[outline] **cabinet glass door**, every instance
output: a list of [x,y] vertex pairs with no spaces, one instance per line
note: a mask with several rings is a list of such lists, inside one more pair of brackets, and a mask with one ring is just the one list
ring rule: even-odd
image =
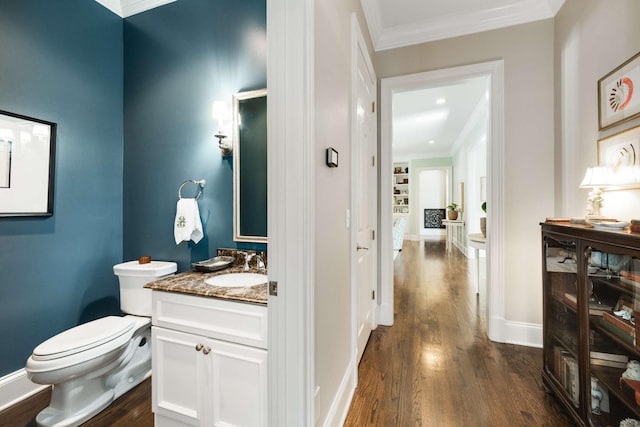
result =
[[640,348],[636,339],[637,331],[635,315],[640,306],[639,300],[640,290],[640,259],[636,258],[633,252],[625,253],[620,249],[592,245],[585,250],[585,256],[587,272],[587,286],[589,313],[590,387],[590,418],[592,426],[619,426],[621,421],[627,419],[640,420]]
[[578,271],[577,244],[573,241],[552,237],[548,235],[544,237],[544,308],[545,312],[544,337],[544,371],[550,379],[550,386],[556,389],[560,397],[570,403],[576,408],[576,412],[580,413],[580,391],[578,327],[578,291],[577,287]]

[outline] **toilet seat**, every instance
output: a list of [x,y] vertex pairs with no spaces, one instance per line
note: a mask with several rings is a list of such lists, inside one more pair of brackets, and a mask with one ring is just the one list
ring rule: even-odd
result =
[[42,361],[49,361],[73,355],[93,349],[97,347],[101,347],[100,351],[105,353],[122,345],[129,340],[134,325],[129,317],[108,316],[75,327],[61,333],[47,340],[35,348],[32,355],[33,360]]

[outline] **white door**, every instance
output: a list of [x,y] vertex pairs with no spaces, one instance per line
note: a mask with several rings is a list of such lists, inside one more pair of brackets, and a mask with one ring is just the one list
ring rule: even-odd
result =
[[356,264],[356,295],[357,361],[360,361],[375,322],[375,302],[376,276],[375,272],[376,242],[373,234],[377,221],[377,179],[375,163],[376,145],[376,113],[375,109],[376,91],[376,80],[364,43],[357,43],[357,65],[354,97],[355,115],[354,143],[354,200],[356,213],[354,225],[357,231],[357,239],[355,260]]

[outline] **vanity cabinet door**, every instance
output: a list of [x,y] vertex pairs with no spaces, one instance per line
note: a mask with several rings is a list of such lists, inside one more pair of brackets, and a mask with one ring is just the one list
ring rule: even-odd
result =
[[156,427],[193,426],[205,426],[206,421],[211,419],[211,404],[207,404],[211,395],[211,357],[204,358],[202,351],[207,344],[205,339],[196,335],[183,333],[153,326],[152,331],[152,408],[155,415],[155,423]]
[[153,391],[152,402],[156,427],[199,426],[256,427],[267,426],[267,354],[266,350],[203,337],[198,335],[181,332],[158,327],[152,327],[152,339]]
[[267,350],[216,340],[209,340],[208,346],[212,349],[209,354],[212,365],[212,380],[213,426],[260,427],[268,424],[267,380]]

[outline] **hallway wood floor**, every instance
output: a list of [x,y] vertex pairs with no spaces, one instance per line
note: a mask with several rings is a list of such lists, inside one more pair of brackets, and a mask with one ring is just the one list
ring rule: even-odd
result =
[[491,343],[487,337],[482,314],[485,306],[476,295],[474,261],[468,260],[455,248],[451,253],[446,253],[444,241],[406,241],[394,264],[395,318],[393,327],[380,326],[372,333],[359,367],[359,382],[345,425],[349,427],[378,426],[470,427],[511,426],[561,427],[573,425],[554,398],[544,391],[541,380],[542,350],[512,345]]
[[[475,276],[468,266],[474,266],[460,252],[445,253],[444,242],[407,242],[395,262],[395,323],[393,327],[378,327],[372,334],[359,367],[359,382],[345,426],[352,427],[375,426],[471,427],[514,426],[559,427],[572,425],[556,401],[543,390],[540,377],[542,358],[540,349],[492,343],[487,339],[481,314],[485,304],[478,302],[475,292]],[[146,380],[82,427],[153,427],[150,380]],[[50,392],[46,391],[0,413],[0,427],[35,427],[35,415],[48,404]]]

